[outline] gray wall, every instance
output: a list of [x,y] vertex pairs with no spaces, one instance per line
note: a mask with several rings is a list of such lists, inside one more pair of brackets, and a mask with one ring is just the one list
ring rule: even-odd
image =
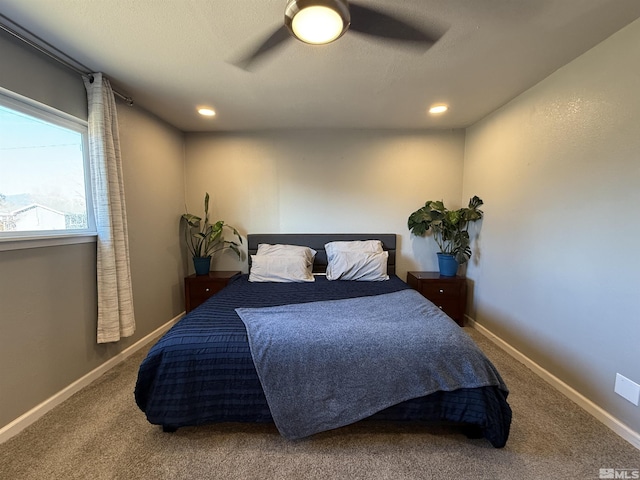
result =
[[61,66],[56,62],[45,55],[37,54],[23,43],[0,29],[0,86],[7,89],[65,112],[83,120],[87,120],[87,103],[82,80],[77,74]]
[[[188,134],[186,144],[186,170],[187,198],[190,209],[200,212],[205,190],[211,194],[212,218],[225,220],[246,233],[352,232],[357,233],[398,233],[398,275],[404,278],[405,272],[412,269],[437,269],[434,242],[410,236],[406,225],[408,216],[423,205],[427,198],[444,200],[448,205],[460,207],[465,137],[463,130],[423,131],[362,131],[301,130],[290,132],[273,132],[226,134]],[[238,263],[230,255],[217,260],[220,268],[238,267]]]
[[472,316],[550,372],[633,429],[640,433],[640,409],[613,392],[617,371],[640,384],[640,363],[638,356],[640,342],[639,281],[640,259],[638,255],[640,186],[640,20],[636,21],[468,130],[463,188],[465,196],[478,194],[486,201],[486,215],[481,229],[480,254],[467,272],[476,285]]
[[[96,262],[95,243],[90,243],[0,252],[0,390],[0,428],[64,388],[183,311],[182,280],[184,270],[177,231],[178,219],[184,208],[183,155],[183,134],[140,109],[118,104],[129,226],[134,302],[137,324],[135,335],[116,344],[96,345]],[[86,119],[86,94],[80,77],[4,35],[0,35],[0,86]]]
[[[638,408],[611,392],[616,371],[640,383],[640,365],[635,354],[640,336],[638,317],[638,259],[634,248],[640,233],[635,206],[640,200],[639,138],[640,24],[639,20],[565,67],[482,122],[463,132],[299,132],[252,134],[189,134],[186,138],[186,177],[183,172],[183,135],[140,109],[119,106],[131,245],[132,271],[138,330],[135,337],[116,345],[95,345],[95,246],[88,244],[0,253],[0,426],[7,423],[182,311],[181,279],[186,268],[177,236],[177,221],[182,211],[186,180],[189,210],[199,212],[205,189],[212,194],[212,218],[222,218],[246,232],[387,230],[401,234],[401,270],[436,268],[433,243],[406,235],[406,216],[429,198],[441,198],[455,207],[476,194],[484,198],[486,215],[468,275],[474,286],[473,317],[562,380],[639,432]],[[0,37],[0,64],[14,66],[0,70],[0,85],[54,104],[66,97],[72,114],[85,105],[80,79],[24,52]],[[219,268],[247,267],[230,257],[219,258]]]
[[[637,358],[640,329],[638,306],[640,260],[635,251],[640,232],[637,210],[640,199],[640,96],[640,21],[635,22],[483,121],[463,132],[353,132],[309,131],[232,134],[188,134],[186,145],[187,198],[190,206],[198,207],[205,189],[214,195],[216,216],[239,226],[244,232],[343,231],[388,231],[400,234],[399,275],[410,269],[436,270],[433,242],[407,235],[406,216],[426,200],[443,198],[447,203],[457,207],[476,194],[485,200],[485,217],[467,274],[474,287],[470,315],[551,373],[636,431],[640,431],[639,409],[613,392],[616,371],[640,384],[640,363]],[[236,266],[230,257],[218,261],[223,268]]]

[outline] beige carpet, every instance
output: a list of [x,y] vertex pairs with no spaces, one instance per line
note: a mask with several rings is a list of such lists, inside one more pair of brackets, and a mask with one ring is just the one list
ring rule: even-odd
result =
[[284,441],[273,426],[229,424],[179,429],[175,434],[164,434],[160,428],[149,424],[134,403],[133,392],[138,366],[146,352],[139,352],[49,413],[15,437],[0,446],[0,480],[39,479],[127,479],[491,479],[599,479],[599,468],[640,468],[640,452],[542,381],[534,374],[473,330],[466,329],[497,366],[511,391],[509,401],[514,413],[510,438],[505,449],[495,449],[484,439],[470,440],[451,428],[363,422],[296,442]]

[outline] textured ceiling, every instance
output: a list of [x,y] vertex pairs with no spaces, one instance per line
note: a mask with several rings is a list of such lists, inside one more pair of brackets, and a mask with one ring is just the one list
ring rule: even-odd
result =
[[[230,63],[251,51],[272,31],[282,24],[285,0],[0,0],[0,12],[92,69],[106,73],[119,90],[133,97],[135,102],[183,131],[213,131],[306,128],[462,128],[474,123],[640,16],[640,0],[359,0],[363,4],[380,9],[424,27],[444,33],[440,40],[426,52],[349,32],[332,44],[314,47],[292,40],[246,72]],[[447,102],[451,111],[435,118],[426,113],[429,104]],[[219,114],[211,120],[196,114],[197,105],[212,105]]]

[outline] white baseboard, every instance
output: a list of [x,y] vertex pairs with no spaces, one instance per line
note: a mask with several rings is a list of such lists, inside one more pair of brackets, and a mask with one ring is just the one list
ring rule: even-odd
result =
[[[181,313],[168,322],[71,384],[51,397],[0,429],[0,444],[8,440],[33,423],[55,407],[120,363],[171,328],[185,313]],[[514,358],[524,364],[541,378],[635,447],[640,449],[640,433],[636,432],[616,418],[572,388],[483,326],[479,324],[469,317],[466,317],[467,325],[473,328],[490,340]]]
[[467,325],[473,328],[486,337],[514,358],[524,364],[546,382],[586,411],[625,440],[635,447],[640,450],[640,433],[635,431],[555,376],[516,349],[486,328],[467,316],[466,319]]
[[179,320],[184,316],[183,312],[110,359],[101,365],[66,387],[48,399],[36,406],[13,421],[0,429],[0,444],[10,439],[77,392],[91,383],[109,370],[117,365],[164,333]]

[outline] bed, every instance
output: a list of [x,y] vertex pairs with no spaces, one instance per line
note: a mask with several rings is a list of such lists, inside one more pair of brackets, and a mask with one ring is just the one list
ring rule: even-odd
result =
[[[135,389],[135,401],[150,422],[170,433],[181,427],[224,422],[273,422],[284,437],[294,440],[367,419],[458,424],[470,438],[484,437],[497,449],[507,444],[512,412],[507,402],[508,390],[496,369],[467,335],[464,330],[395,275],[396,239],[395,234],[263,234],[247,236],[251,273],[234,276],[227,287],[181,319],[151,349],[140,366]],[[260,246],[297,246],[310,248],[315,253],[308,267],[313,276],[307,281],[282,281],[260,280],[258,275],[268,256],[258,255]],[[330,246],[377,241],[380,251],[365,254],[369,260],[375,256],[377,281],[347,280]],[[284,257],[277,257],[277,266],[286,263]],[[340,259],[356,259],[350,252]]]

